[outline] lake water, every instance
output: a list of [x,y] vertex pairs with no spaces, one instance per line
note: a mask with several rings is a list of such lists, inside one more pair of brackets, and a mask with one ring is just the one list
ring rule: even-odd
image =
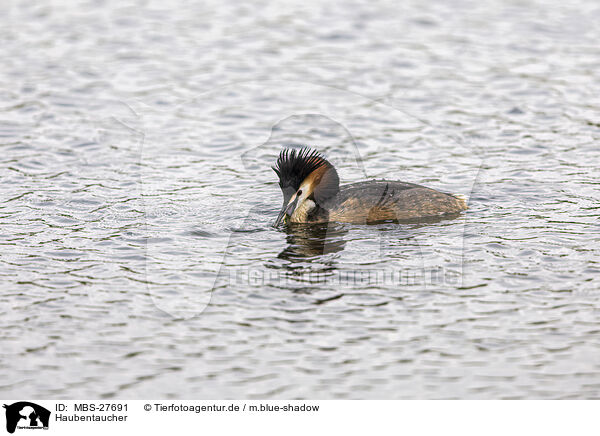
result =
[[[595,1],[554,2],[520,1],[296,2],[286,4],[182,1],[168,7],[160,1],[12,1],[0,13],[0,174],[0,340],[0,396],[7,398],[400,398],[600,398],[600,8]],[[280,149],[292,145],[311,145],[334,161],[344,184],[376,177],[408,181],[467,196],[470,209],[458,218],[426,223],[322,226],[285,229],[272,227],[282,199],[272,167]]]

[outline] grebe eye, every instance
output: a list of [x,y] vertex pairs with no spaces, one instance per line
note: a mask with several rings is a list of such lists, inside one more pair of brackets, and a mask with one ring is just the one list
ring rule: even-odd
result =
[[302,194],[302,190],[298,190],[297,195],[297,196],[301,196]]

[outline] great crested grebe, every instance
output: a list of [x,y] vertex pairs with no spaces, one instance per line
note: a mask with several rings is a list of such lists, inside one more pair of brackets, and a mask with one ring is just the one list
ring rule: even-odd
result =
[[305,147],[298,151],[294,149],[286,149],[282,150],[273,169],[279,177],[279,184],[284,196],[283,205],[275,223],[275,227],[288,218],[293,223],[343,222],[350,223],[372,223],[386,221],[408,221],[456,214],[468,208],[463,199],[453,195],[440,192],[420,185],[398,181],[374,180],[339,186],[339,179],[336,169],[318,152]]

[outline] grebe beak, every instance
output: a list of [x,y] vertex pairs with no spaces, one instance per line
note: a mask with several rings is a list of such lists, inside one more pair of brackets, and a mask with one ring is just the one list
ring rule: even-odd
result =
[[279,226],[284,219],[287,215],[291,216],[295,209],[298,200],[298,196],[294,195],[294,196],[288,204],[284,203],[280,212],[274,224],[275,227]]

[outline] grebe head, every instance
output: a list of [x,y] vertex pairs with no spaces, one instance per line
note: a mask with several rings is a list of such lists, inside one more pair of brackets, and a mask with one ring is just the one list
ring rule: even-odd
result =
[[279,225],[285,217],[289,216],[292,221],[305,221],[308,215],[328,199],[336,195],[339,190],[339,178],[335,169],[318,151],[303,148],[298,151],[294,149],[285,149],[280,152],[276,165],[273,169],[279,177],[279,183],[284,198],[283,205],[274,226]]

